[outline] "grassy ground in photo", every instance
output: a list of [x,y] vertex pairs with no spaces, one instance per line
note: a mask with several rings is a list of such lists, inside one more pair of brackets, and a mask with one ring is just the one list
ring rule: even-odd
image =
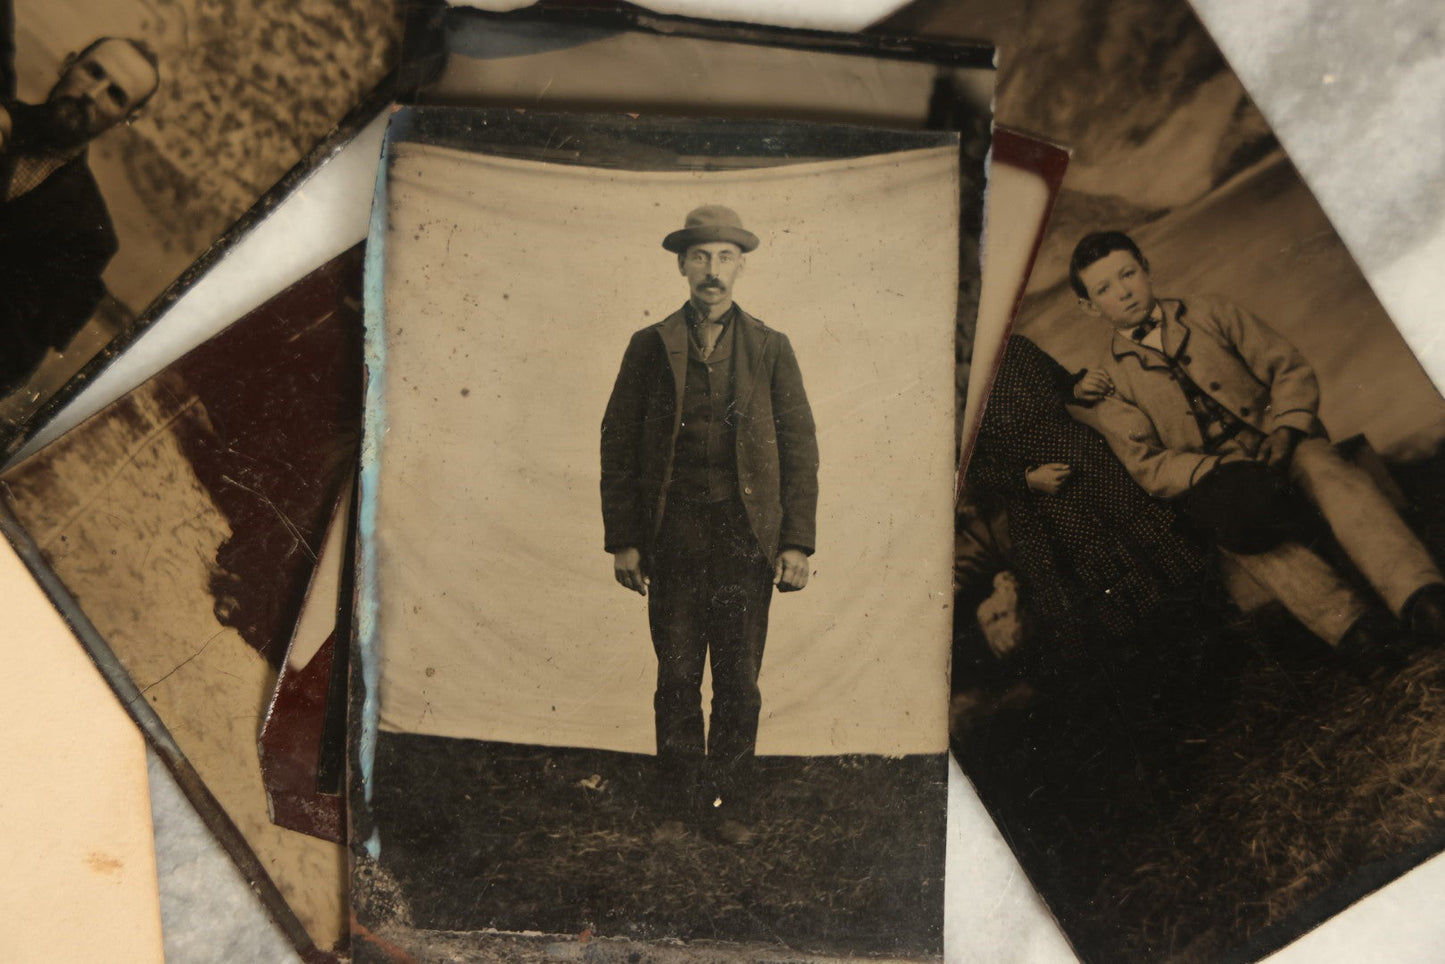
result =
[[651,757],[594,750],[531,746],[382,733],[377,748],[372,812],[380,835],[380,869],[389,891],[386,915],[418,930],[535,932],[655,941],[726,941],[752,943],[801,953],[926,958],[941,955],[946,781],[944,756],[762,757],[752,825],[758,837],[750,846],[727,845],[696,826],[677,839],[659,839]]
[[[1218,675],[1204,691],[1175,686],[1160,702],[1175,709],[1173,724],[1151,732],[1099,726],[1110,693],[1071,694],[1062,706],[1046,688],[1023,682],[955,695],[954,751],[1025,868],[1081,957],[1091,963],[1254,961],[1445,848],[1445,646],[1422,646],[1399,668],[1362,680],[1280,609],[1266,609],[1248,620],[1237,619]],[[1445,540],[1445,458],[1391,468],[1413,507],[1407,519],[1440,559]]]
[[[1232,951],[1250,958],[1249,948],[1265,953],[1445,847],[1445,648],[1422,652],[1397,673],[1363,684],[1329,666],[1293,667],[1278,661],[1260,661],[1241,680],[1239,707],[1197,761],[1189,798],[1174,816],[1124,842],[1133,867],[1110,874],[1096,890],[1095,904],[1115,907],[1138,922],[1130,933],[1118,934],[1130,960],[1215,961]],[[1084,928],[1110,944],[1113,928]]]

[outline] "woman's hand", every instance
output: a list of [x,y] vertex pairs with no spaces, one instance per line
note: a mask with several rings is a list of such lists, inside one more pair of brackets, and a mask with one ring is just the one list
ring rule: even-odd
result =
[[1025,471],[1026,484],[1032,491],[1052,495],[1057,494],[1068,480],[1072,471],[1071,466],[1063,463],[1046,463]]

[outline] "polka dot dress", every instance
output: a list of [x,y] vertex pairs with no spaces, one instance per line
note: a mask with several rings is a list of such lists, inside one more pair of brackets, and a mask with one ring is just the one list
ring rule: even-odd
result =
[[[1075,378],[1035,344],[1022,336],[1011,336],[987,405],[966,477],[970,499],[1001,498],[1006,507],[1012,544],[1011,565],[1020,580],[1034,643],[1022,657],[1041,673],[1065,671],[1073,664],[1096,657],[1100,648],[1126,637],[1176,601],[1194,596],[1207,568],[1205,554],[1182,530],[1174,510],[1140,490],[1099,435],[1067,414]],[[1046,494],[1028,488],[1025,472],[1045,463],[1066,463],[1073,471],[1058,493]]]

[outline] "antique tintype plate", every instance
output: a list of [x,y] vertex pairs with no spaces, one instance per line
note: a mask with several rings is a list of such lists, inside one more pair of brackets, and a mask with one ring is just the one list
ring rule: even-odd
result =
[[[947,637],[958,221],[957,135],[750,122],[679,121],[422,108],[400,113],[390,136],[369,269],[368,395],[362,478],[357,674],[353,678],[354,953],[371,961],[442,951],[498,960],[539,959],[576,939],[658,959],[758,959],[758,955],[935,959],[941,951]],[[725,310],[716,344],[689,353],[685,301]],[[717,674],[706,753],[695,677],[708,649]],[[676,433],[676,450],[661,477],[649,466]],[[646,575],[647,601],[624,587]],[[661,485],[669,508],[651,509]]]
[[962,465],[966,460],[981,409],[1000,357],[1002,347],[1021,301],[1069,162],[1067,149],[1008,128],[994,127],[990,154],[985,216],[988,227],[985,262],[988,267],[982,272],[974,340],[966,374],[960,374]]
[[931,101],[940,82],[950,86],[973,113],[984,114],[992,94],[994,47],[987,39],[926,41],[903,34],[855,34],[787,29],[660,15],[630,5],[600,3],[581,9],[534,7],[499,14],[459,5],[410,22],[404,58],[410,101],[432,105],[525,106],[557,111],[628,111],[676,116],[773,118],[782,116],[819,121],[902,127],[924,126],[938,111]]
[[[387,0],[342,4],[311,0],[281,5],[250,0],[143,2],[136,0],[5,0],[0,5],[0,117],[6,187],[0,206],[5,302],[0,321],[0,450],[7,451],[172,302],[197,274],[196,259],[211,260],[270,207],[258,199],[278,196],[301,172],[290,171],[339,123],[344,132],[379,109],[381,98],[346,118],[383,80],[398,46],[402,6]],[[309,161],[325,159],[325,143]]]
[[[996,38],[1004,50],[998,118],[1070,145],[1072,161],[969,466],[967,491],[984,523],[974,532],[977,565],[962,578],[955,685],[973,710],[955,715],[954,751],[1082,958],[1100,961],[1251,959],[1273,950],[1442,847],[1439,681],[1440,442],[1445,438],[1445,405],[1397,335],[1324,217],[1186,5],[1040,2],[1032,4],[924,4],[893,26]],[[1169,315],[1152,334],[1141,326],[1156,301]],[[1110,316],[1142,340],[1111,333]],[[1068,272],[1076,251],[1081,291]]]
[[342,772],[344,767],[346,662],[349,651],[353,542],[351,486],[349,482],[329,523],[276,680],[275,690],[259,733],[260,761],[272,822],[338,843],[345,841]]
[[328,950],[344,935],[344,851],[336,845],[276,826],[270,821],[257,746],[261,719],[342,487],[353,470],[360,406],[360,248],[268,302],[59,440],[0,475],[0,494],[25,530],[15,534],[18,544],[179,781],[292,940],[314,958],[317,945]]

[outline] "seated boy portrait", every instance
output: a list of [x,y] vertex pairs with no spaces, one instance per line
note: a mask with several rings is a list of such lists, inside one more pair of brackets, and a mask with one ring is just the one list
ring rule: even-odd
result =
[[[1070,261],[1070,283],[1082,309],[1112,327],[1113,333],[1103,364],[1078,381],[1076,396],[1097,405],[1097,421],[1112,449],[1140,486],[1155,497],[1174,501],[1213,542],[1221,555],[1251,577],[1348,662],[1379,665],[1415,645],[1445,642],[1445,576],[1369,474],[1337,453],[1319,417],[1320,388],[1312,367],[1294,345],[1245,308],[1213,297],[1161,298],[1156,296],[1147,258],[1132,238],[1120,232],[1099,232],[1079,240]],[[1301,538],[1301,517],[1317,513],[1373,593],[1358,589]]]

